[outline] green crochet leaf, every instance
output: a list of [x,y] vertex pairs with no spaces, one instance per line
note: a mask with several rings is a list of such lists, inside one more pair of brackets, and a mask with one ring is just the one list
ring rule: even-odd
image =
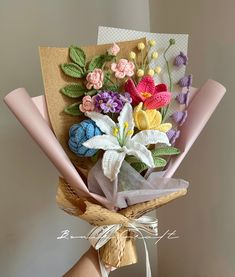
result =
[[130,164],[135,163],[141,162],[140,161],[137,157],[133,156],[126,156],[125,160]]
[[84,68],[85,66],[86,60],[86,56],[84,52],[81,48],[75,46],[71,46],[69,49],[69,54],[72,61],[77,64],[81,67]]
[[61,89],[61,92],[65,95],[71,98],[78,98],[84,95],[87,90],[87,89],[80,84],[71,84]]
[[[145,170],[149,168],[148,167],[145,163],[141,162],[135,162],[131,164],[134,169],[140,173]],[[153,157],[155,166],[156,168],[163,167],[167,164],[167,161],[165,159],[158,157]]]
[[74,116],[78,116],[84,114],[80,111],[79,106],[81,102],[77,102],[75,103],[74,103],[68,106],[64,109],[64,112],[70,115]]
[[111,73],[110,72],[106,72],[104,75],[104,82],[103,80],[104,85],[111,83],[110,76],[111,78]]
[[151,150],[153,157],[158,156],[165,156],[165,155],[167,156],[180,154],[180,150],[178,148],[172,147],[161,147],[163,148],[159,148],[152,150]]
[[[165,156],[176,155],[180,153],[180,150],[174,147],[164,147],[152,150],[151,151],[154,161],[155,167],[157,168],[161,167],[165,167],[167,163],[167,161],[159,156]],[[134,156],[127,156],[125,159],[128,163],[140,173],[147,169],[148,169],[148,167],[145,163],[141,162],[140,161],[139,159]]]
[[73,63],[68,63],[66,64],[61,64],[61,68],[63,72],[67,75],[71,77],[78,78],[82,78],[83,76],[83,72],[81,68],[77,64]]
[[84,94],[86,95],[93,96],[97,94],[98,92],[98,90],[92,90],[88,91]]
[[119,89],[117,85],[105,85],[105,89],[107,90],[116,92],[120,90]]
[[108,62],[114,59],[115,56],[106,54],[102,55],[101,55],[93,57],[94,58],[90,61],[88,69],[89,71],[93,71],[96,68],[102,68],[104,66],[105,62]]
[[134,169],[138,172],[140,173],[147,169],[148,167],[145,163],[139,162],[137,163],[133,163],[131,164]]
[[113,84],[115,83],[110,79],[111,75],[111,73],[110,72],[106,72],[104,76],[104,79],[103,88],[107,90],[114,91],[118,91],[119,88],[117,84]]
[[154,161],[155,167],[162,167],[166,166],[167,162],[165,159],[158,157],[153,157]]

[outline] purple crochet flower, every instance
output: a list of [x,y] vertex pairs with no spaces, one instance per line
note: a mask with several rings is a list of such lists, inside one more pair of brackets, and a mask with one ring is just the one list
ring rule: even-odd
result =
[[177,138],[179,138],[180,134],[180,131],[178,130],[171,129],[166,133],[169,140],[171,144],[174,144]]
[[181,53],[177,56],[176,57],[174,61],[174,65],[178,67],[182,66],[183,65],[187,65],[188,61],[188,57],[182,52],[179,52]]
[[192,76],[191,74],[186,76],[185,76],[179,80],[178,85],[179,83],[180,87],[184,88],[185,87],[189,88],[192,84]]
[[103,91],[95,96],[95,106],[97,111],[105,113],[117,113],[121,112],[122,109],[125,104],[125,103],[129,102],[130,104],[131,100],[129,93],[125,93],[122,95],[116,92],[110,91]]
[[109,113],[109,112],[113,113],[117,112],[118,109],[119,111],[119,104],[117,102],[116,103],[114,99],[110,99],[105,103],[103,102],[100,106],[100,107],[104,113]]
[[171,116],[176,123],[178,123],[179,127],[180,126],[184,123],[186,119],[188,114],[187,111],[177,111],[175,112],[171,115]]
[[189,91],[185,93],[182,92],[180,93],[176,96],[176,100],[181,104],[185,104],[187,106],[189,103]]
[[129,93],[127,92],[122,93],[124,94],[119,94],[120,99],[124,104],[127,103],[131,103],[132,101],[132,99]]

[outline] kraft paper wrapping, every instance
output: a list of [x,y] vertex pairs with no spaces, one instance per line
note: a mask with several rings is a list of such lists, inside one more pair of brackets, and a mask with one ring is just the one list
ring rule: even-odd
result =
[[71,215],[77,216],[86,221],[92,225],[97,226],[117,224],[123,224],[123,227],[116,232],[114,237],[109,240],[100,250],[100,255],[103,262],[108,265],[115,267],[120,267],[136,263],[137,261],[137,257],[135,241],[130,235],[124,225],[131,219],[137,218],[152,210],[168,203],[186,194],[188,190],[183,189],[155,199],[128,207],[117,212],[109,210],[90,199],[78,197],[68,184],[66,183],[64,179],[60,178],[56,199],[59,207]]
[[[61,64],[69,62],[69,53],[68,48],[40,47],[39,50],[45,93],[49,116],[53,131],[68,156],[79,171],[82,177],[86,180],[88,172],[93,165],[90,158],[80,157],[79,158],[68,148],[68,140],[69,128],[75,123],[82,121],[85,117],[81,116],[80,117],[68,115],[62,111],[66,106],[75,102],[74,100],[67,97],[60,93],[60,89],[70,83],[80,82],[79,79],[72,78],[65,75],[60,68]],[[142,42],[146,43],[146,38],[136,40],[123,42],[119,42],[118,44],[120,48],[119,56],[128,59],[129,52],[136,50],[138,42]],[[85,51],[88,62],[93,57],[97,55],[103,54],[110,48],[111,44],[103,44],[105,45],[82,46],[82,49]]]

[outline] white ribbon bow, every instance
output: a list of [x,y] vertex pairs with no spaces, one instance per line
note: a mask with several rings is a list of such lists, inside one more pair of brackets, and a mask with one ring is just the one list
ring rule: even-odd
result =
[[[129,231],[135,232],[135,233],[139,234],[144,243],[146,260],[146,277],[151,277],[151,271],[148,251],[145,239],[143,235],[143,231],[153,236],[158,236],[158,221],[156,218],[148,216],[143,216],[137,219],[130,219],[128,223],[125,223],[125,225],[121,224],[106,225],[94,227],[89,233],[87,237],[92,246],[97,250],[98,250],[110,240],[113,236],[120,228],[124,226]],[[103,263],[99,256],[99,261],[101,273],[102,277],[107,277],[108,273]]]

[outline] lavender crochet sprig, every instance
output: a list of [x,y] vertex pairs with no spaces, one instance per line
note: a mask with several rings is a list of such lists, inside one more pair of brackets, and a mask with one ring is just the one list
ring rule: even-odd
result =
[[172,129],[170,130],[166,133],[169,140],[171,144],[175,144],[176,140],[179,138],[180,134],[180,130],[176,130]]
[[180,104],[188,106],[189,100],[189,91],[185,92],[187,93],[181,92],[176,96],[176,99],[179,103]]
[[185,93],[182,92],[177,95],[176,99],[180,104],[184,104],[184,105],[188,106],[189,101],[189,97],[190,87],[192,84],[192,74],[188,75],[187,75],[180,79],[178,83],[180,87],[185,88],[185,87],[187,88],[187,92]]
[[174,121],[180,126],[183,125],[183,124],[185,121],[187,117],[188,113],[187,111],[177,111],[175,112],[171,115],[171,116]]
[[183,52],[179,52],[181,53],[177,56],[176,57],[174,61],[174,65],[178,67],[183,66],[183,65],[186,66],[188,62],[188,58]]
[[184,88],[185,87],[189,88],[192,84],[192,74],[188,75],[187,75],[180,79],[178,83],[180,86],[180,87]]

